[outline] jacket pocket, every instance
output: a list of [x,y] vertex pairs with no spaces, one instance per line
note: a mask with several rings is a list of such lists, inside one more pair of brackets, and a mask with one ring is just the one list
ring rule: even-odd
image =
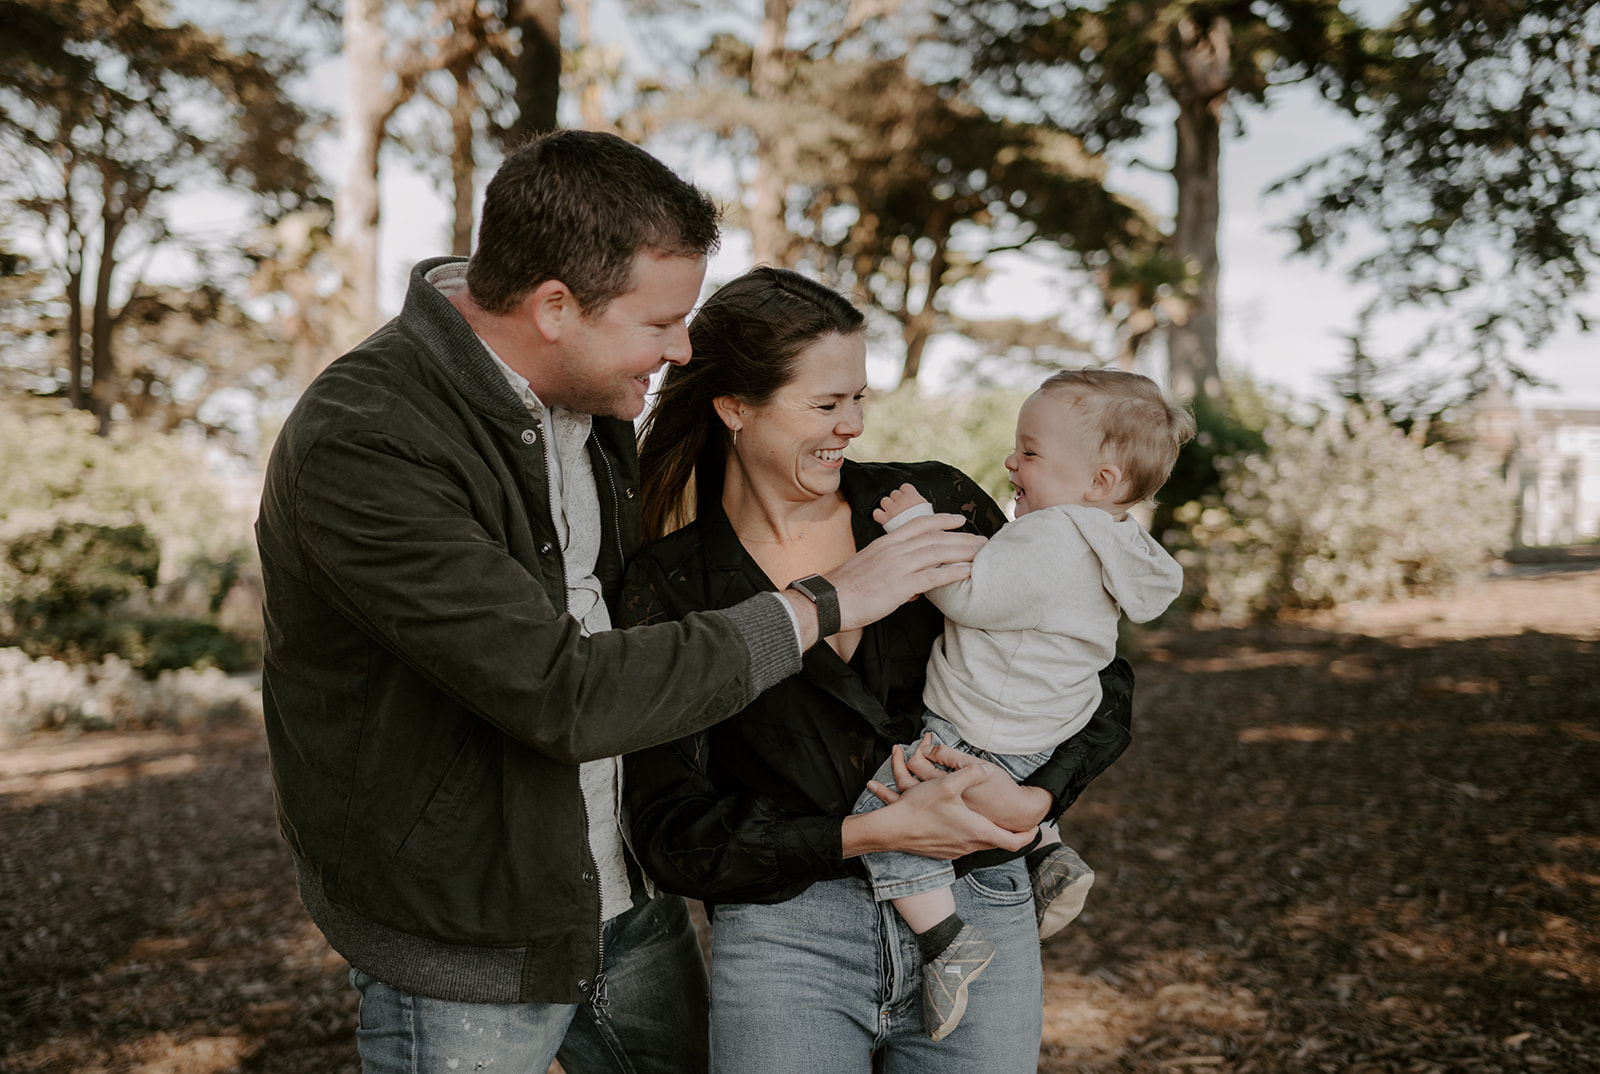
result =
[[483,785],[497,751],[498,733],[485,725],[468,729],[444,774],[394,852],[394,859],[409,872],[424,876],[438,872],[441,860],[452,856],[443,852],[451,845],[468,837],[466,821],[472,812],[473,801],[484,794]]

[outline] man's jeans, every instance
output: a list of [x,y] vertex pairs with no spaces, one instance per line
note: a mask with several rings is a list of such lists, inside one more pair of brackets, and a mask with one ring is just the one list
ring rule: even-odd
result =
[[352,968],[349,979],[362,994],[357,1042],[364,1074],[429,1074],[489,1070],[496,1074],[545,1074],[556,1057],[569,1074],[692,1074],[707,1068],[708,984],[703,960],[684,900],[664,894],[652,900],[636,899],[634,908],[603,925],[604,969],[610,1001],[605,1021],[597,1022],[591,1006],[551,1004],[480,1004],[437,1000],[400,991]]
[[1024,862],[1014,860],[995,867],[975,870],[953,885],[958,911],[966,922],[979,926],[999,950],[989,968],[971,987],[969,1004],[960,1025],[941,1042],[930,1041],[921,1016],[922,964],[914,936],[888,903],[875,902],[867,882],[855,876],[817,883],[787,902],[770,905],[718,904],[713,914],[713,1074],[827,1074],[868,1071],[870,1054],[877,1051],[884,1074],[1031,1074],[1038,1068],[1042,1023],[1042,971],[1030,884]]

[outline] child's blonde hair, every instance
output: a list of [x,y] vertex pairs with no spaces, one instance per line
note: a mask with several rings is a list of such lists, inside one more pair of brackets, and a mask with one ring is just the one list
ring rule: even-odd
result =
[[1112,369],[1085,368],[1054,373],[1041,384],[1038,392],[1066,396],[1071,406],[1085,413],[1098,427],[1102,438],[1099,446],[1123,471],[1129,494],[1120,503],[1137,503],[1152,497],[1168,480],[1182,445],[1194,437],[1197,425],[1189,410],[1167,403],[1157,382],[1143,375]]

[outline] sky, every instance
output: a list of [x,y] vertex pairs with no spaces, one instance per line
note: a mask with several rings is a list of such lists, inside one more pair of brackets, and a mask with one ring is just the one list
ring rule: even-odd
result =
[[[1331,399],[1327,377],[1344,365],[1357,312],[1372,296],[1346,277],[1349,252],[1329,262],[1290,256],[1290,238],[1277,230],[1295,208],[1294,194],[1268,198],[1264,191],[1273,181],[1356,137],[1356,128],[1308,90],[1288,90],[1270,110],[1246,110],[1242,137],[1225,139],[1221,164],[1222,195],[1220,348],[1225,371],[1240,371],[1299,400]],[[410,263],[447,249],[449,224],[444,196],[392,155],[385,159],[380,247],[383,306],[388,313],[398,309]],[[1538,389],[1519,388],[1517,401],[1532,405],[1600,406],[1600,336],[1563,333],[1521,359],[1525,367],[1549,384]],[[1024,264],[996,274],[984,285],[959,297],[961,314],[971,317],[1035,316],[1059,303],[1067,281],[1042,266]],[[1159,167],[1171,159],[1170,136],[1163,124],[1152,124],[1154,135],[1114,158],[1110,181],[1115,188],[1140,198],[1170,220],[1175,197],[1169,175],[1126,163],[1134,157]],[[668,163],[720,196],[727,196],[725,164],[711,174],[671,144],[652,146]],[[729,234],[708,275],[708,288],[748,268],[748,244],[743,235]],[[958,342],[945,340],[929,348],[923,381],[938,388],[963,352]],[[316,74],[317,91],[332,104],[343,96],[342,65],[334,61]],[[882,354],[868,367],[876,387],[892,383],[895,362]],[[1396,338],[1422,323],[1419,317],[1392,320]],[[331,179],[340,165],[331,155],[322,165]],[[1600,300],[1591,294],[1586,308],[1600,310]]]

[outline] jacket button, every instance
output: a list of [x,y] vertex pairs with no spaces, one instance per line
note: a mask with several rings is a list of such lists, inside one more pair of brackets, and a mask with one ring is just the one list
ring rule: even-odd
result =
[[593,874],[586,870],[582,875],[582,882],[591,882],[594,878]]
[[635,490],[631,487],[627,487],[624,491],[625,498],[631,500],[635,497]]
[[530,445],[534,444],[537,440],[537,431],[534,429],[526,429],[521,433],[521,438],[524,443]]
[[552,551],[553,545],[548,541],[541,544],[539,550],[541,554],[548,554]]
[[589,989],[589,981],[586,979],[580,979],[578,982],[578,987],[580,991],[587,992]]

